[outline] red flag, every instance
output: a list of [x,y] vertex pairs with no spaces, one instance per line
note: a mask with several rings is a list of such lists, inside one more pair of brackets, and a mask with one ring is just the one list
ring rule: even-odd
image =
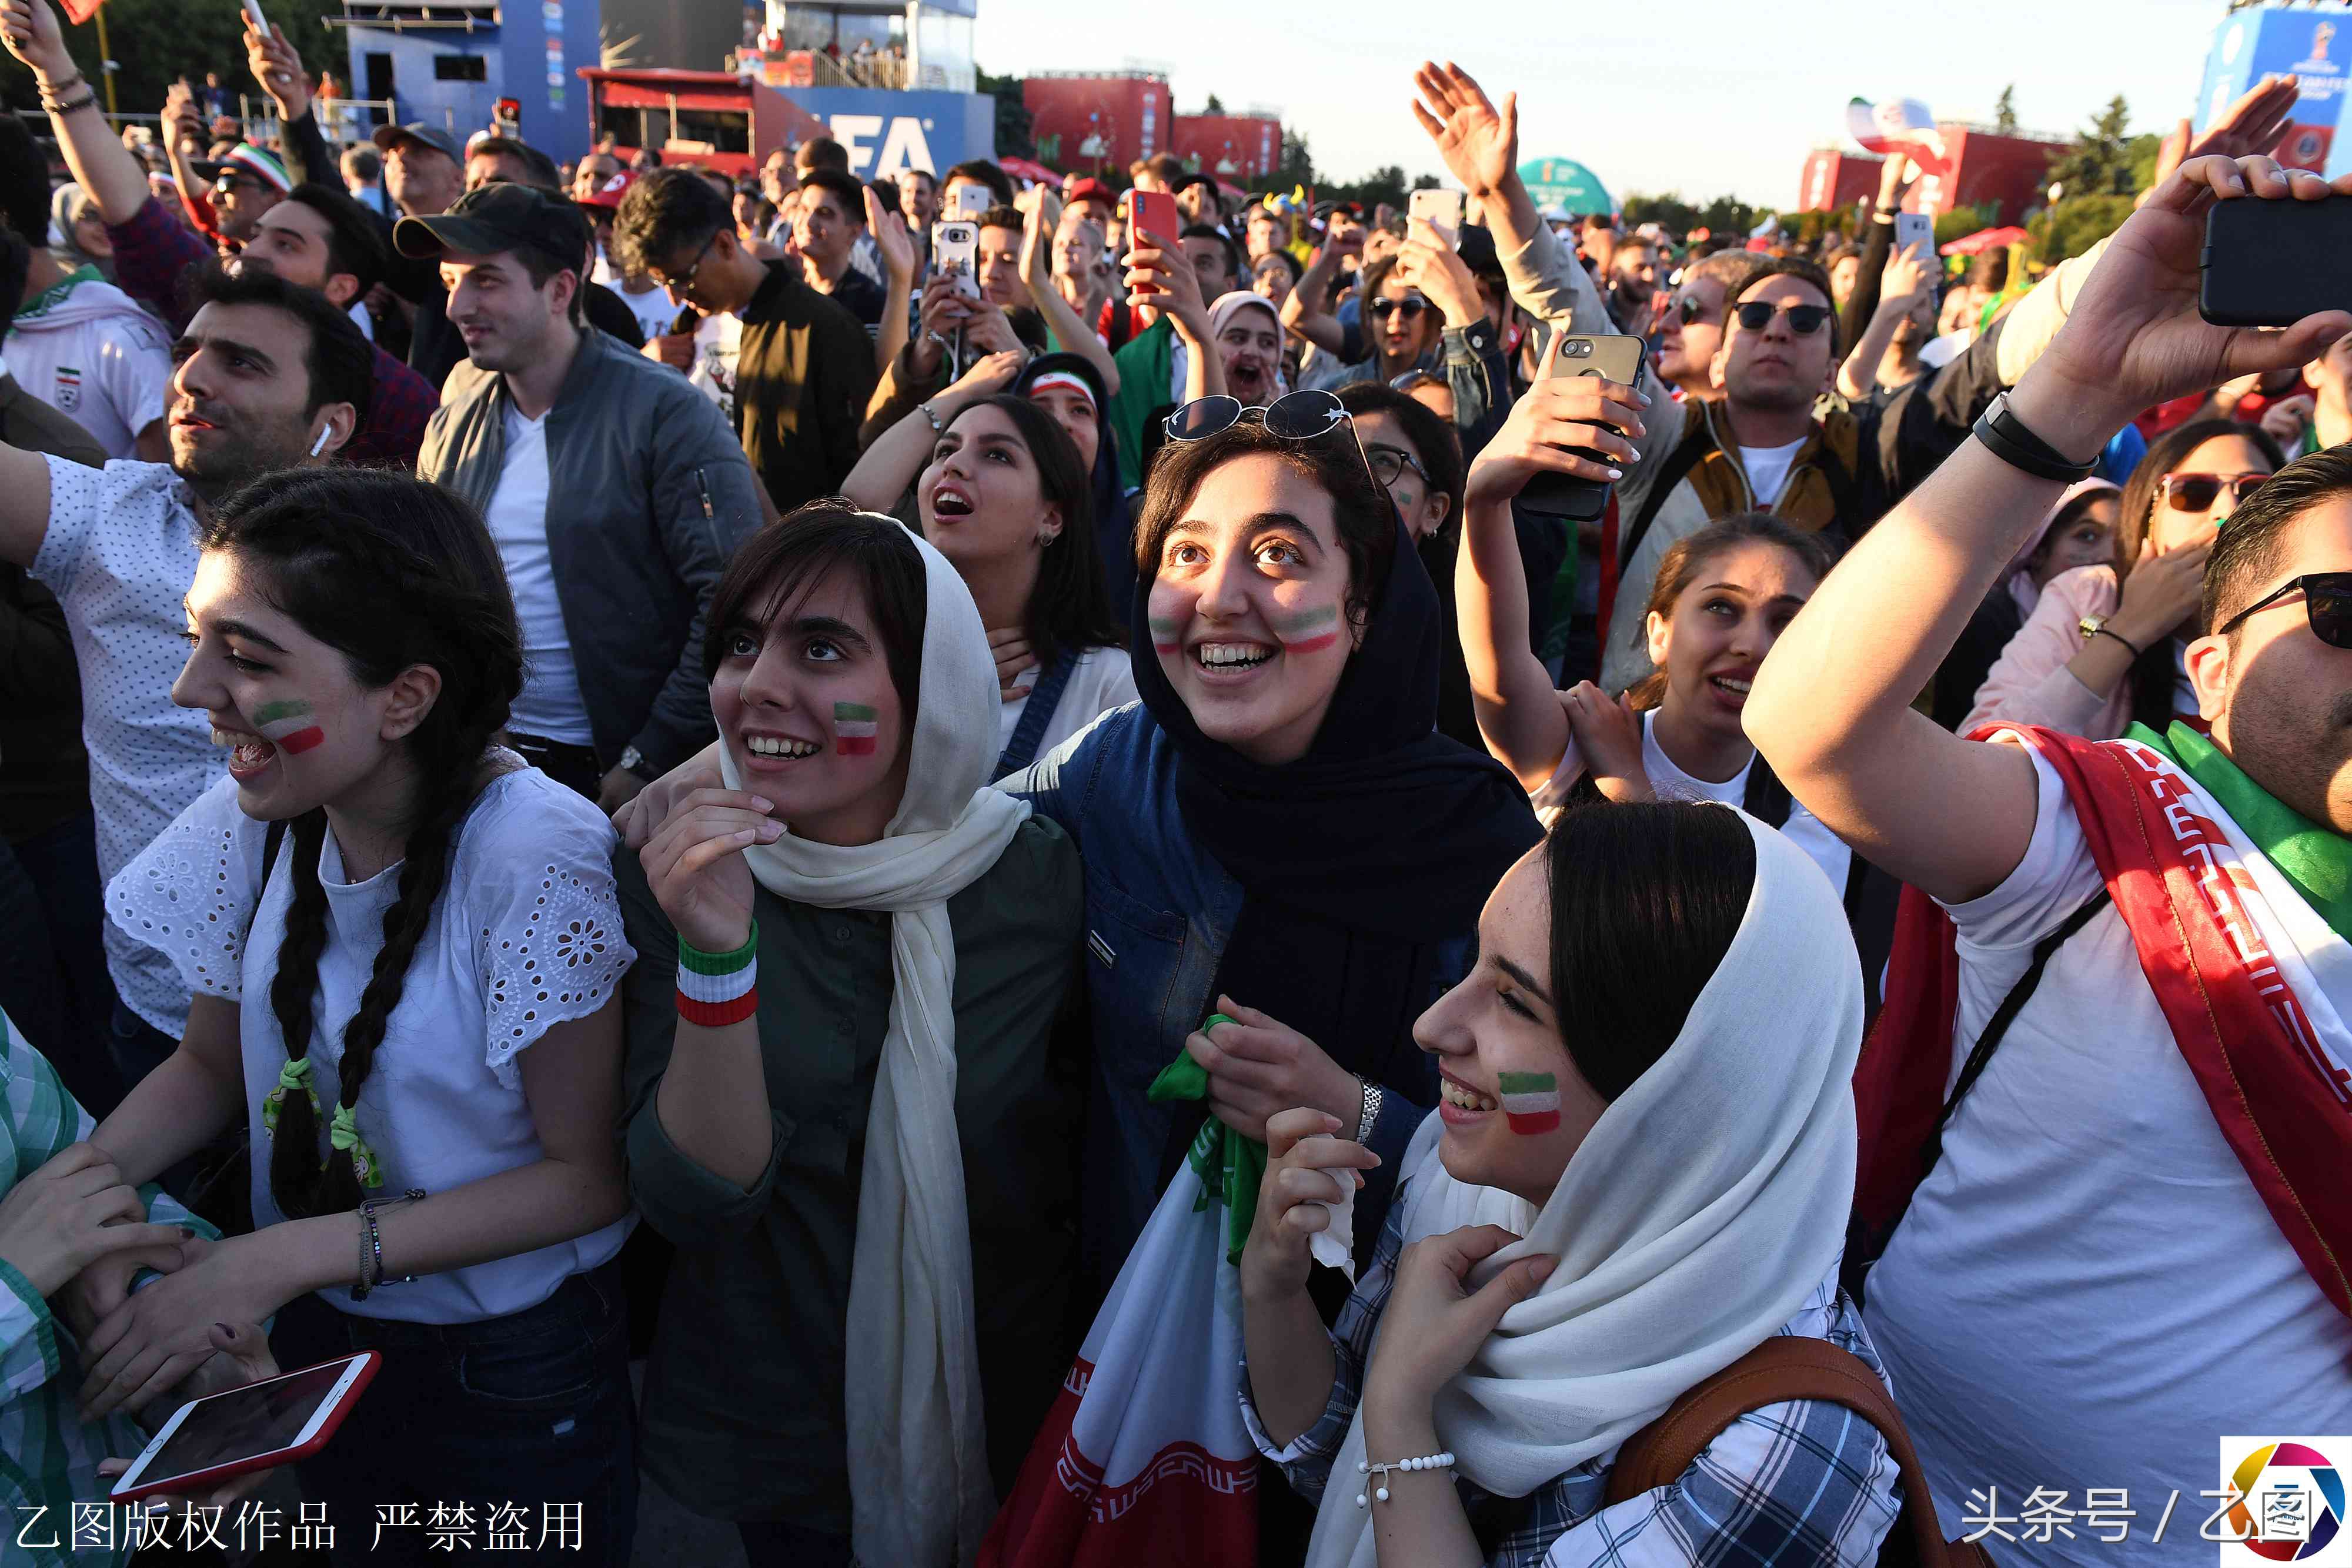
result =
[[89,21],[100,9],[105,0],[63,0],[64,8],[70,22],[78,25]]

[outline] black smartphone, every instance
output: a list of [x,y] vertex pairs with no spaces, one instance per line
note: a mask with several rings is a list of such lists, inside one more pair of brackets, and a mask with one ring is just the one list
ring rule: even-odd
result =
[[[1581,336],[1555,334],[1547,350],[1537,379],[1570,376],[1597,376],[1632,386],[1637,378],[1645,347],[1643,339],[1631,334]],[[1552,473],[1539,473],[1528,481],[1518,496],[1519,505],[1531,513],[1577,521],[1592,521],[1605,513],[1611,484]],[[1569,448],[1574,455],[1607,465],[1616,461],[1609,455],[1589,448]]]
[[2331,309],[2352,310],[2352,196],[2333,195],[2318,201],[2239,199],[2218,201],[2209,211],[2200,265],[2200,313],[2208,323],[2240,327],[2286,326],[2312,314]]

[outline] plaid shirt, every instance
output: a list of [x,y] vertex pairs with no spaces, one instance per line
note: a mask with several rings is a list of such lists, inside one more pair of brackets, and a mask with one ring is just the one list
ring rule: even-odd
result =
[[[37,1568],[81,1568],[124,1560],[129,1543],[114,1527],[122,1522],[119,1511],[75,1506],[103,1502],[107,1491],[96,1470],[102,1458],[136,1456],[149,1439],[140,1427],[120,1415],[87,1424],[76,1413],[76,1394],[83,1377],[71,1335],[23,1274],[0,1259],[0,1562]],[[50,1064],[0,1016],[0,1195],[69,1145],[89,1137],[95,1126],[87,1113],[67,1093]],[[151,1221],[191,1225],[208,1236],[217,1234],[152,1185],[142,1189]]]
[[[1519,1500],[1496,1499],[1465,1479],[1456,1485],[1480,1540],[1493,1540],[1488,1568],[1643,1568],[1786,1563],[1868,1568],[1896,1516],[1898,1469],[1875,1428],[1840,1405],[1801,1400],[1768,1406],[1735,1420],[1676,1482],[1612,1506],[1602,1506],[1615,1451],[1595,1457]],[[1303,1496],[1318,1500],[1360,1403],[1373,1333],[1386,1302],[1402,1241],[1403,1193],[1400,1188],[1370,1263],[1331,1332],[1337,1375],[1328,1407],[1317,1424],[1285,1448],[1274,1445],[1256,1417],[1244,1369],[1240,1400],[1250,1436]],[[1885,1378],[1857,1310],[1838,1287],[1833,1270],[1780,1332],[1824,1339],[1858,1356]]]
[[[214,248],[152,196],[127,223],[109,225],[119,286],[127,293],[158,307],[176,331],[184,330],[188,318],[179,308],[182,280],[189,269],[214,257]],[[341,456],[350,463],[413,469],[427,424],[439,403],[438,392],[409,367],[373,346],[373,380],[371,399],[352,441],[342,450]]]

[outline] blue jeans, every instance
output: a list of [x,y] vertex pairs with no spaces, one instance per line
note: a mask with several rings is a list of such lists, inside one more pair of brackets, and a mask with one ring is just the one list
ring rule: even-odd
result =
[[[499,1551],[500,1561],[626,1568],[636,1514],[634,1411],[626,1366],[626,1313],[617,1266],[611,1263],[568,1280],[545,1303],[505,1317],[452,1326],[410,1323],[346,1314],[309,1293],[281,1310],[272,1337],[272,1350],[287,1370],[373,1348],[384,1363],[342,1427],[316,1458],[298,1467],[306,1500],[325,1504],[336,1563],[427,1563],[436,1514],[454,1530],[460,1504],[470,1517],[458,1550],[476,1554],[489,1548],[492,1532],[521,1531],[521,1551]],[[445,1563],[453,1549],[444,1534],[437,1550]]]

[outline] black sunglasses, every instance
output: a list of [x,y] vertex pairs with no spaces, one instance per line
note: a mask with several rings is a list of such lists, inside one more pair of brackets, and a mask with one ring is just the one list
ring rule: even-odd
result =
[[1676,298],[1675,306],[1680,323],[1685,327],[1695,323],[1706,314],[1706,308],[1703,301],[1693,296],[1685,294]]
[[2306,574],[2291,580],[2230,618],[2217,629],[2216,634],[2229,634],[2253,614],[2274,604],[2300,590],[2305,595],[2307,619],[2312,633],[2324,643],[2336,648],[2352,648],[2352,570]]
[[1741,326],[1750,331],[1761,331],[1768,326],[1776,313],[1785,313],[1790,329],[1799,336],[1808,336],[1819,330],[1834,312],[1827,306],[1796,304],[1777,308],[1766,301],[1748,301],[1736,306],[1736,315]]
[[1355,450],[1376,490],[1387,491],[1353,434],[1351,414],[1333,392],[1304,388],[1286,394],[1269,404],[1253,408],[1228,395],[1207,396],[1183,404],[1166,418],[1163,428],[1169,441],[1188,444],[1208,439],[1255,415],[1272,435],[1286,441],[1303,443],[1321,438],[1346,425],[1348,444]]
[[1374,319],[1384,320],[1392,314],[1401,311],[1409,318],[1419,315],[1426,307],[1426,300],[1419,295],[1411,295],[1402,299],[1377,298],[1370,301],[1368,308]]

